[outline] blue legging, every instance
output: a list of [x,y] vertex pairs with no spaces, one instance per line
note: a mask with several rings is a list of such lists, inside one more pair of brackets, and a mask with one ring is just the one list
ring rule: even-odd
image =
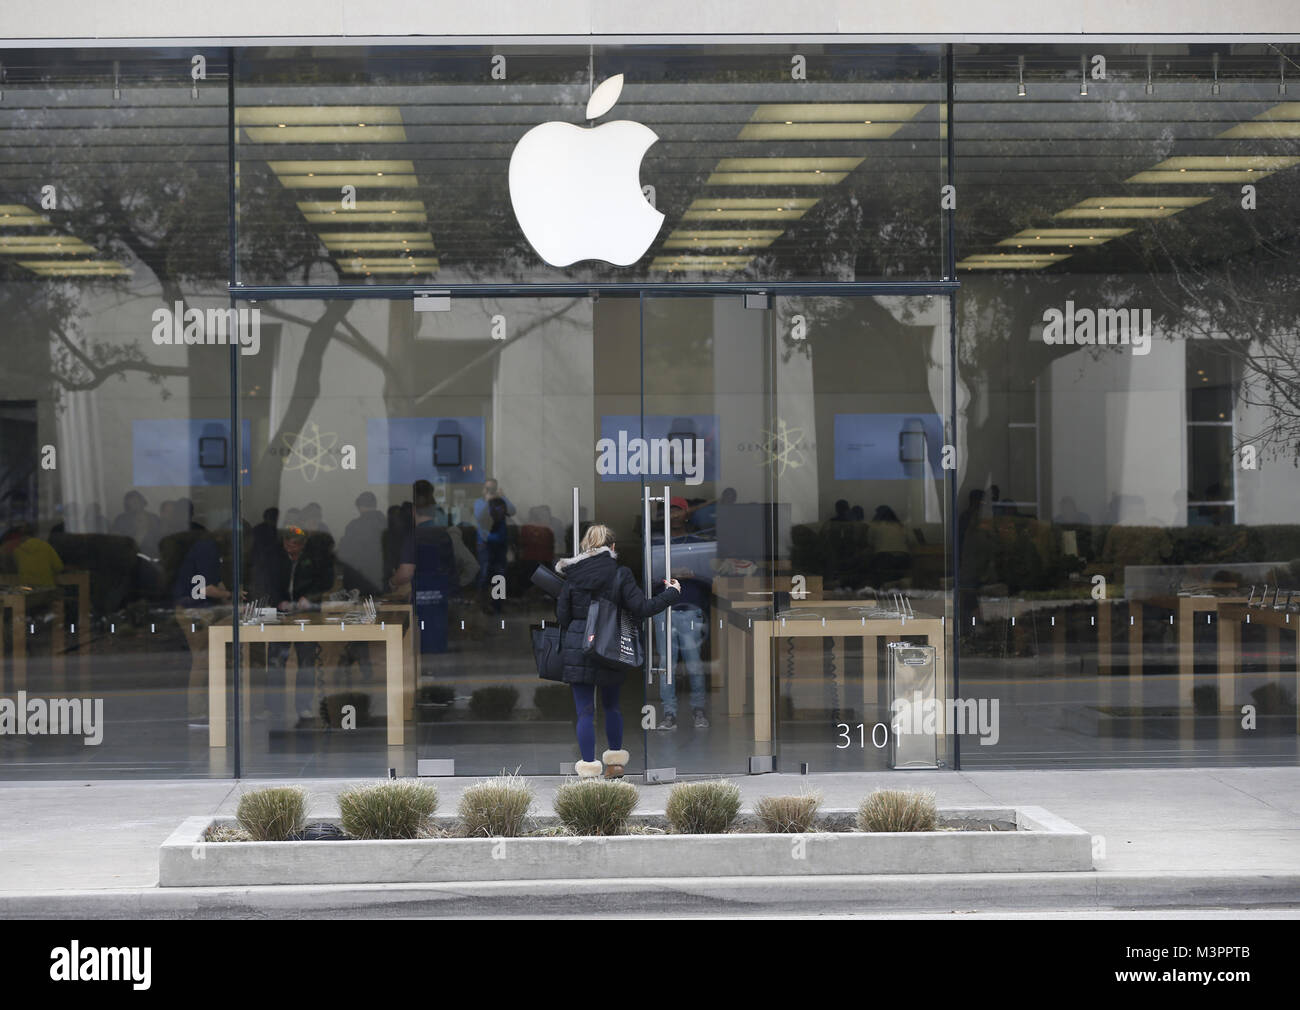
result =
[[[595,718],[596,684],[571,684],[577,713],[577,737],[583,761],[591,762],[595,760]],[[605,731],[610,750],[622,750],[623,722],[619,703],[620,685],[601,685],[600,698],[604,712]]]

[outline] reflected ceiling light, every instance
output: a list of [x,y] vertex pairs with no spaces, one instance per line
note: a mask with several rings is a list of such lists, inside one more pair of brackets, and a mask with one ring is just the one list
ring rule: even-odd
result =
[[1292,156],[1252,155],[1228,155],[1224,156],[1192,156],[1172,157],[1155,165],[1153,170],[1240,170],[1275,171],[1290,167],[1300,162],[1300,157]]
[[1181,208],[1119,208],[1106,207],[1102,208],[1071,208],[1053,214],[1054,219],[1069,220],[1106,219],[1158,219],[1170,217],[1179,212]]
[[1207,202],[1211,197],[1154,196],[1150,197],[1103,197],[1089,198],[1052,216],[1056,219],[1071,220],[1082,219],[1154,219],[1171,217],[1185,209]]
[[285,188],[294,189],[326,188],[337,189],[345,185],[350,185],[359,189],[413,188],[419,185],[418,178],[413,174],[398,174],[378,172],[362,175],[334,175],[324,174],[279,176],[279,180]]
[[854,123],[891,121],[904,122],[911,119],[925,107],[923,103],[783,103],[779,104],[764,104],[757,107],[749,121],[753,123],[775,122],[785,125],[810,122],[845,122]]
[[956,264],[959,268],[968,270],[985,269],[1029,270],[1041,269],[1070,257],[1070,254],[1060,253],[1058,254],[982,254],[967,257]]
[[1025,229],[1018,233],[1016,237],[1094,237],[1115,238],[1131,233],[1134,229],[1116,227],[1104,228],[1047,228]]
[[1115,238],[1132,233],[1132,228],[1103,228],[1081,229],[1059,228],[1043,228],[1041,229],[1026,229],[1014,236],[1000,241],[996,245],[1003,246],[1075,246],[1101,245]]
[[346,185],[370,188],[386,187],[411,188],[418,185],[413,162],[408,160],[362,160],[270,161],[269,165],[286,188],[334,188]]
[[114,81],[112,95],[115,100],[120,100],[121,96],[120,85],[120,60],[113,60],[113,69]]
[[394,241],[432,241],[432,235],[427,231],[406,230],[405,231],[323,231],[318,233],[318,237],[327,242],[345,242],[377,240]]
[[1218,79],[1219,63],[1219,55],[1217,52],[1212,55],[1212,65],[1214,78],[1211,90],[1211,94],[1216,96],[1220,94],[1221,90],[1220,84]]
[[866,158],[860,157],[733,157],[720,159],[714,171],[721,172],[807,172],[812,171],[835,172],[848,172],[857,168]]
[[924,108],[924,103],[792,103],[760,105],[751,116],[750,122],[741,129],[738,140],[884,139],[890,137]]
[[350,260],[340,258],[338,264],[341,272],[353,274],[419,274],[436,272],[439,268],[439,260],[435,257],[357,257]]
[[279,176],[294,175],[347,174],[383,173],[388,174],[414,174],[415,170],[413,162],[409,160],[321,160],[267,161],[268,166]]
[[249,141],[277,143],[363,143],[406,142],[406,137],[399,108],[395,106],[256,106],[236,109],[235,119]]
[[1024,81],[1024,75],[1025,57],[1021,54],[1018,58],[1018,86],[1017,93],[1018,97],[1026,97],[1026,89]]
[[337,252],[398,252],[409,251],[432,252],[435,247],[431,238],[411,240],[369,239],[342,242],[325,240],[324,243],[327,249]]
[[399,125],[403,122],[399,106],[357,105],[345,106],[315,105],[311,106],[295,105],[291,106],[243,106],[235,109],[235,123],[240,126],[262,126],[283,123],[294,125]]
[[[356,212],[392,213],[411,212],[425,212],[424,201],[414,200],[357,200],[354,209],[343,213],[350,219]],[[298,209],[304,213],[328,213],[340,210],[339,200],[297,202]]]
[[1211,197],[1185,196],[1119,196],[1086,198],[1073,206],[1078,207],[1113,208],[1144,208],[1157,206],[1183,208],[1195,206],[1208,201]]
[[349,224],[399,224],[420,224],[427,223],[427,216],[425,212],[367,212],[345,211],[336,208],[327,212],[312,212],[304,214],[306,221],[313,224],[328,224],[332,225]]
[[0,235],[0,254],[19,254],[32,252],[74,254],[94,253],[96,249],[75,236],[54,235],[33,236],[21,235]]
[[707,230],[675,229],[664,242],[662,247],[679,249],[694,248],[700,249],[715,248],[731,248],[744,249],[765,248],[782,235],[783,231],[775,229],[767,230]]
[[24,227],[51,226],[49,219],[35,211],[23,205],[13,204],[0,204],[0,227]]
[[749,256],[694,256],[685,255],[681,256],[655,256],[648,268],[653,271],[664,272],[709,271],[736,271],[746,269],[755,257]]
[[41,276],[130,276],[133,272],[117,261],[85,260],[36,260],[18,261],[19,265]]
[[[1287,89],[1285,78],[1285,69],[1286,59],[1285,54],[1279,54],[1279,84],[1278,91],[1279,95],[1286,95]],[[2,67],[0,70],[0,79],[2,79],[3,73]]]
[[1252,182],[1299,163],[1300,157],[1276,156],[1220,156],[1178,157],[1167,159],[1148,171],[1139,173],[1125,181],[1136,184],[1189,183]]
[[1265,138],[1292,139],[1300,137],[1300,102],[1284,102],[1276,105],[1254,117],[1254,121],[1238,124],[1218,136],[1221,138]]
[[1147,95],[1153,95],[1155,90],[1153,80],[1153,59],[1152,55],[1148,54],[1147,59],[1147,80],[1145,90]]
[[817,198],[804,197],[744,198],[720,198],[696,198],[683,215],[683,219],[696,220],[707,219],[716,221],[753,219],[796,220],[802,217],[818,202]]
[[1080,59],[1081,67],[1081,77],[1080,96],[1088,96],[1086,55],[1081,55]]
[[721,159],[707,181],[706,185],[835,185],[866,159],[860,157],[736,157]]
[[707,180],[705,185],[758,185],[815,185],[820,186],[837,184],[847,177],[847,173],[817,170],[810,172],[713,172]]

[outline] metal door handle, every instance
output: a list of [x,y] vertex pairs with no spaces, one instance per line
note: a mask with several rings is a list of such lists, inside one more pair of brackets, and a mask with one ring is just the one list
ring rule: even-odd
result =
[[580,553],[580,524],[579,487],[574,485],[573,490],[573,533],[572,535],[573,553],[574,558]]
[[[647,600],[653,597],[653,581],[651,531],[650,490],[648,486],[643,488],[643,520],[642,525],[644,590]],[[653,659],[653,627],[652,619],[645,622],[643,630],[645,642],[646,670],[646,685],[652,685],[655,670]]]
[[[671,549],[670,489],[665,485],[663,497],[665,581],[672,580]],[[671,605],[664,610],[665,634],[665,654],[666,682],[669,686],[673,685],[675,668],[672,627]]]

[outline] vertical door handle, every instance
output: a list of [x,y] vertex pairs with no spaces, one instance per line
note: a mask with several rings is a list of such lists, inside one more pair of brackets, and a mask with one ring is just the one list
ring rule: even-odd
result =
[[[665,580],[670,580],[672,576],[671,553],[671,525],[670,488],[665,486],[663,495]],[[664,610],[665,632],[665,652],[666,682],[670,687],[674,682],[674,657],[672,619],[672,610],[671,606]]]
[[[644,486],[643,491],[643,513],[642,520],[644,592],[647,599],[653,598],[653,576],[651,532],[652,525],[651,514],[651,499],[649,486]],[[646,674],[646,685],[653,683],[653,617],[645,622],[643,632],[645,638]]]
[[579,498],[580,490],[578,486],[574,486],[572,490],[573,506],[573,532],[572,536],[573,556],[576,557],[580,552],[580,515]]

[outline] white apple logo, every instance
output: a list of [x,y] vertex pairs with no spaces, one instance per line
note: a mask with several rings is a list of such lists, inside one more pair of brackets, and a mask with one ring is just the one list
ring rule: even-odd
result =
[[[530,129],[517,143],[509,165],[509,186],[513,208],[524,235],[544,262],[560,268],[585,259],[595,259],[626,267],[640,259],[657,235],[665,217],[644,199],[639,179],[640,160],[659,137],[645,125],[630,121],[615,121],[590,129],[559,121],[550,121]],[[624,84],[621,74],[604,81],[592,94],[586,109],[589,121],[598,117],[615,105]]]

